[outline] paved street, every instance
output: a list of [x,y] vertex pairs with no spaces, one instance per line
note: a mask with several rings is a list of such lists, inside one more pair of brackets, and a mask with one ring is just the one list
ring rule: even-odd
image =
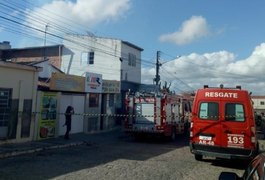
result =
[[49,149],[28,154],[0,159],[0,179],[90,179],[94,180],[109,179],[121,180],[128,179],[160,179],[184,179],[188,180],[193,179],[217,179],[220,171],[232,171],[242,175],[245,165],[240,162],[233,162],[208,158],[201,162],[196,161],[193,156],[189,151],[188,142],[188,138],[184,136],[179,136],[175,142],[166,141],[159,138],[147,138],[140,141],[126,135],[119,130],[113,132],[100,134],[92,136],[87,136],[91,139],[84,139],[87,143],[81,145],[55,149]]

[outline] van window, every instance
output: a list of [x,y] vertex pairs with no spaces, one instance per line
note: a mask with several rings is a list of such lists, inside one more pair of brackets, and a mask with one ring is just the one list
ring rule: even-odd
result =
[[201,119],[207,119],[214,120],[218,120],[219,114],[219,112],[218,103],[212,102],[203,102],[200,104],[199,117]]
[[242,104],[232,103],[227,103],[225,106],[225,120],[230,121],[236,121],[243,122],[245,120],[244,117],[244,109]]

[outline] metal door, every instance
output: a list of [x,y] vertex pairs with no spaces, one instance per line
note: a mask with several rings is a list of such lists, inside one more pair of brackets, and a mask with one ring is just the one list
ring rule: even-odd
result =
[[8,89],[0,88],[0,138],[6,138],[8,133],[8,123],[10,115],[11,105],[11,89]]
[[65,118],[64,114],[66,109],[68,105],[70,105],[74,107],[75,114],[72,117],[72,128],[70,133],[72,134],[75,133],[79,133],[84,132],[84,115],[83,117],[84,112],[85,100],[85,96],[83,95],[65,94],[64,93],[61,97],[60,102],[60,111],[59,128],[59,135],[63,135],[65,132],[67,127],[63,126],[65,122]]

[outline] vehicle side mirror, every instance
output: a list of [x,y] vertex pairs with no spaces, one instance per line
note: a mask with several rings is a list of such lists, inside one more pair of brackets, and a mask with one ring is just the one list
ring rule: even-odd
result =
[[236,173],[230,172],[221,172],[221,174],[219,176],[219,180],[240,180],[241,179]]

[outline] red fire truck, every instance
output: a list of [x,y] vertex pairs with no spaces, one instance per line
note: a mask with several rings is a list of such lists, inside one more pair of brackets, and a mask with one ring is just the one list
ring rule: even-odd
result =
[[[159,96],[158,95],[144,94],[140,94],[142,95],[136,93],[135,95],[127,95],[125,100],[126,106],[127,116],[125,119],[124,128],[125,132],[133,133],[133,135],[146,134],[153,134],[162,135],[166,137],[170,137],[173,141],[175,139],[177,134],[183,134],[185,131],[185,125],[187,128],[188,119],[183,116],[185,113],[186,108],[182,105],[188,101],[183,102],[181,97],[177,95],[164,94]],[[191,105],[188,106],[191,107]]]

